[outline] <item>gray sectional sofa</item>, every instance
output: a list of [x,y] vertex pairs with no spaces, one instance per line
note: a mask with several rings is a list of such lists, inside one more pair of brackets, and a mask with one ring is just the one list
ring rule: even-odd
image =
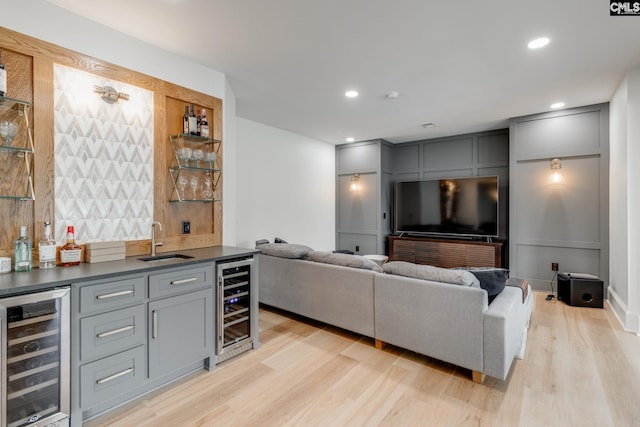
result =
[[293,257],[289,254],[266,255],[264,250],[259,256],[259,299],[261,303],[355,332],[375,339],[376,347],[380,348],[386,343],[413,351],[469,369],[474,381],[482,382],[487,375],[503,380],[507,378],[514,358],[523,353],[529,321],[533,307],[533,295],[529,291],[524,299],[522,288],[507,286],[489,305],[486,291],[474,283],[455,284],[385,273],[374,263],[368,260],[360,262],[361,257],[352,258],[357,261],[353,266],[335,265],[331,256],[324,256],[315,261],[309,260],[309,254],[295,253]]

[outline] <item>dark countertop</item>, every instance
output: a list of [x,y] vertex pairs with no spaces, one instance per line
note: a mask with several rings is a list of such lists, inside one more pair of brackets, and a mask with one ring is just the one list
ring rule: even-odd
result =
[[[205,248],[184,250],[171,252],[194,257],[187,259],[176,259],[146,262],[138,259],[149,255],[143,255],[128,257],[123,260],[112,261],[97,263],[82,263],[77,266],[66,267],[58,266],[54,268],[41,270],[37,268],[33,269],[29,272],[13,272],[5,274],[0,274],[0,297],[36,292],[60,286],[64,286],[79,282],[112,277],[120,275],[141,273],[179,266],[184,266],[206,262],[217,261],[252,255],[260,252],[254,249],[225,246],[217,246]],[[165,255],[164,252],[157,255]]]

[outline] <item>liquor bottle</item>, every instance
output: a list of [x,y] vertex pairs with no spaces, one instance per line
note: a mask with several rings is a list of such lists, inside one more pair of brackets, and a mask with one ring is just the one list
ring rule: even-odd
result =
[[182,133],[188,135],[189,133],[189,107],[187,106],[185,106],[185,110],[183,118],[183,129]]
[[6,93],[7,79],[6,71],[1,59],[1,50],[0,52],[0,97],[4,97]]
[[199,136],[201,136],[201,116],[199,111],[198,109],[198,113],[196,117],[197,121],[197,130],[196,134]]
[[207,138],[209,138],[210,134],[208,122],[206,116],[206,109],[202,109],[201,115],[200,132],[200,136]]
[[27,236],[27,226],[21,226],[20,229],[19,238],[15,240],[14,252],[15,260],[14,270],[17,272],[22,271],[30,271],[32,266],[31,262],[32,254],[32,241]]
[[192,135],[197,135],[197,118],[194,111],[194,106],[192,103],[190,107],[189,124],[189,134]]
[[75,237],[74,226],[67,226],[67,240],[65,245],[61,248],[60,252],[61,262],[62,266],[72,266],[79,265],[81,258],[81,246],[75,243]]
[[50,222],[46,221],[44,223],[44,230],[43,237],[40,241],[38,245],[39,261],[39,268],[41,269],[52,268],[56,266],[56,244],[55,240],[51,236],[51,229]]

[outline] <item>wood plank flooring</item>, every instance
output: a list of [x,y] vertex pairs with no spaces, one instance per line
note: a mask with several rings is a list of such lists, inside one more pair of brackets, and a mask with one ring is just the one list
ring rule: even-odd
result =
[[223,363],[210,372],[200,371],[167,387],[86,423],[86,427],[201,426],[539,426],[640,426],[640,337],[623,331],[609,309],[579,308],[544,299],[545,293],[535,292],[536,301],[524,359],[515,361],[508,379],[501,381],[488,377],[483,385],[471,382],[470,371],[391,346],[378,351],[372,340],[324,325],[262,308],[260,312],[260,347]]

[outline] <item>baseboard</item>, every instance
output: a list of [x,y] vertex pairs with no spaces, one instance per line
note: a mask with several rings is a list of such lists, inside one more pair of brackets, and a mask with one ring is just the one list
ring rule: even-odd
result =
[[608,292],[608,297],[607,302],[615,316],[625,331],[631,332],[640,335],[640,314],[636,313],[630,312],[627,306],[617,294],[613,288],[610,285],[607,290]]

